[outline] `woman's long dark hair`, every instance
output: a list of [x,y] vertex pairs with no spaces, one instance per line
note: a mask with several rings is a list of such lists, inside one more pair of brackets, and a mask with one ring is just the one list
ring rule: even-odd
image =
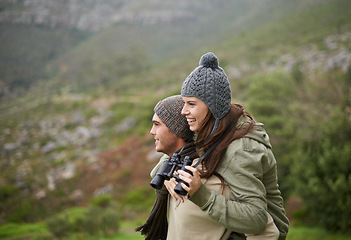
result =
[[[205,157],[202,162],[201,178],[209,178],[214,174],[218,176],[215,171],[221,160],[223,155],[227,148],[230,143],[235,140],[242,137],[250,131],[255,123],[253,117],[248,114],[245,110],[243,106],[239,104],[232,104],[230,110],[227,115],[220,120],[218,127],[214,134],[208,139],[215,122],[215,119],[209,110],[208,113],[203,123],[198,132],[197,137],[195,143],[197,147],[199,152],[205,153],[211,146],[217,142],[217,141],[232,124],[234,120],[234,126],[230,132],[224,137],[214,150]],[[241,116],[247,116],[252,120],[247,124],[237,125],[238,120]],[[222,177],[219,176],[222,181]]]

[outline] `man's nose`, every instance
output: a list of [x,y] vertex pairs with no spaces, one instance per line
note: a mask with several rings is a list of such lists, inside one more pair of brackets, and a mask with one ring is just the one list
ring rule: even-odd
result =
[[155,135],[154,131],[154,127],[153,126],[150,130],[150,134],[153,135]]

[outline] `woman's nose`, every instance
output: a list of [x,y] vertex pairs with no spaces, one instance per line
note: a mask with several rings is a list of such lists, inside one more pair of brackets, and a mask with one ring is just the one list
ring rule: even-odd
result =
[[184,115],[188,114],[188,111],[185,106],[182,108],[181,114]]

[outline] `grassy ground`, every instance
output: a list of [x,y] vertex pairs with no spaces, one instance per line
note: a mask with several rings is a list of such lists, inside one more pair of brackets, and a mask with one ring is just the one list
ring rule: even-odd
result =
[[[7,224],[0,226],[0,239],[9,240],[37,239],[42,240],[50,239],[54,239],[54,238],[47,229],[45,223],[38,223],[34,224]],[[287,240],[351,240],[351,235],[346,235],[329,233],[324,230],[320,228],[314,227],[296,226],[291,227],[288,235]],[[132,222],[123,222],[121,225],[121,229],[120,233],[107,237],[99,237],[98,240],[142,240],[145,238],[138,233],[134,232],[134,228],[138,225]],[[86,239],[86,235],[74,235],[64,239],[69,240],[77,240]],[[95,240],[96,238],[90,238]]]
[[326,232],[325,230],[320,228],[314,227],[309,227],[300,226],[296,227],[291,227],[288,235],[287,240],[349,240],[351,239],[351,235],[346,235],[331,233]]

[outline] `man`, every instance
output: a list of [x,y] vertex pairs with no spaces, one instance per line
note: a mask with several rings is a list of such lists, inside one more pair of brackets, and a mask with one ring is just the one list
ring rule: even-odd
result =
[[158,102],[154,109],[154,114],[152,119],[153,125],[149,133],[154,135],[156,151],[158,152],[162,152],[170,156],[175,152],[183,147],[187,142],[191,142],[193,137],[193,132],[189,128],[186,118],[181,113],[184,103],[180,95],[175,95],[177,96],[172,96]]
[[[184,103],[180,95],[175,95],[162,100],[158,102],[154,109],[154,114],[152,119],[153,125],[149,133],[154,136],[156,151],[165,153],[165,155],[156,166],[151,173],[152,178],[155,175],[159,168],[163,163],[165,159],[169,159],[175,152],[179,153],[182,161],[186,155],[187,156],[195,157],[196,149],[193,140],[194,133],[190,130],[187,120],[181,113]],[[137,228],[136,231],[140,231],[144,235],[146,235],[146,240],[153,240],[166,239],[168,226],[167,219],[167,202],[169,193],[165,186],[160,190],[156,190],[156,199],[152,210],[145,224]],[[181,198],[174,200],[182,200]],[[174,179],[170,181],[175,181]]]

